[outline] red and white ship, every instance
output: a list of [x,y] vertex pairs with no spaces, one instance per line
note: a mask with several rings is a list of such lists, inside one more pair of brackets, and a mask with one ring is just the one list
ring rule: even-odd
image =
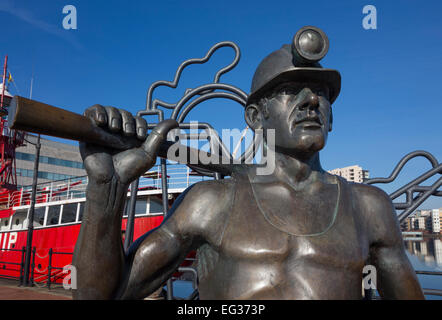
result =
[[[60,283],[66,275],[63,271],[63,267],[70,265],[72,260],[72,255],[80,230],[85,200],[85,194],[88,180],[86,176],[45,183],[37,185],[32,236],[30,268],[30,283],[43,284]],[[18,279],[22,282],[24,274],[25,255],[27,243],[32,187],[28,186],[17,189],[15,163],[15,150],[18,146],[23,145],[24,133],[15,131],[10,131],[7,126],[7,119],[8,109],[12,96],[6,89],[7,83],[7,57],[6,55],[3,71],[3,80],[0,84],[0,195],[0,278]],[[133,240],[161,224],[164,218],[162,200],[162,183],[160,166],[156,166],[140,178],[135,209],[135,215],[133,233]],[[204,178],[183,165],[168,165],[167,172],[168,191],[167,196],[169,206],[188,186]],[[127,209],[122,218],[122,234],[123,242],[127,224]],[[129,201],[130,189],[127,196]],[[126,201],[126,208],[130,202]],[[9,72],[8,83],[11,77]]]
[[[52,282],[61,282],[64,276],[63,267],[71,264],[73,250],[80,230],[85,200],[85,194],[88,180],[86,176],[37,185],[36,200],[34,215],[34,227],[32,245],[31,276],[35,283],[47,283],[49,274]],[[0,277],[15,279],[21,279],[22,274],[28,230],[30,202],[32,189],[30,186],[0,196]],[[163,212],[160,168],[158,166],[145,174],[140,180],[135,209],[134,234],[134,240],[162,223],[164,217]],[[183,165],[168,165],[167,172],[169,206],[190,185],[204,178],[196,175],[187,167]],[[125,210],[122,222],[122,235],[123,241],[127,223],[127,210]],[[129,189],[126,209],[129,203],[130,191]]]

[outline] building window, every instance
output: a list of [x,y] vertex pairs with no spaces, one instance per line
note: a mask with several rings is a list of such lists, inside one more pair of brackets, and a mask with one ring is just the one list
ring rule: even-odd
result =
[[[82,162],[73,161],[50,157],[44,156],[40,156],[39,161],[41,163],[51,164],[54,165],[73,168],[84,169],[84,166]],[[16,152],[16,159],[28,161],[34,161],[35,159],[35,155],[33,154],[26,153],[20,152]]]
[[[38,178],[50,180],[63,180],[71,178],[76,178],[77,176],[61,174],[49,172],[39,171],[38,174]],[[28,169],[16,168],[16,172],[18,176],[29,177],[33,177],[33,170]]]

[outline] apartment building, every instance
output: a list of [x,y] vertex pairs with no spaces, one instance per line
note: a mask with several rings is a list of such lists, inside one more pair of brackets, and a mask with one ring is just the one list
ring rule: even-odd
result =
[[367,170],[362,169],[361,167],[357,165],[352,165],[354,166],[350,166],[342,168],[338,168],[331,170],[328,171],[329,173],[340,176],[351,182],[362,183],[367,179],[369,178],[369,171]]
[[433,233],[440,233],[441,229],[441,209],[433,209],[432,208],[431,213],[426,219],[426,229],[432,232]]
[[416,212],[410,216],[401,224],[402,230],[407,231],[415,230],[426,231],[431,233],[440,234],[442,229],[442,208],[437,209],[423,210],[416,210]]

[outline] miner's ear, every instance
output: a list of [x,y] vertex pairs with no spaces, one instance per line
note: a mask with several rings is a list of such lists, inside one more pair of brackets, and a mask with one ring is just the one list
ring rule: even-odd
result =
[[333,120],[333,115],[332,108],[330,108],[330,112],[329,125],[329,132],[333,131],[332,130]]
[[246,107],[245,112],[245,120],[247,124],[251,129],[255,130],[261,128],[262,126],[261,119],[262,121],[262,114],[260,110],[256,104],[250,104]]

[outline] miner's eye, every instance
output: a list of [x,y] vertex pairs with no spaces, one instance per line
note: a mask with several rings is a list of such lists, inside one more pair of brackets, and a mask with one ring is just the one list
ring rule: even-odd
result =
[[300,89],[296,87],[290,86],[283,86],[279,91],[279,93],[287,95],[297,95],[299,93]]
[[328,99],[328,94],[329,96],[328,90],[325,88],[317,88],[315,91],[315,93],[319,96],[320,96],[324,97]]

